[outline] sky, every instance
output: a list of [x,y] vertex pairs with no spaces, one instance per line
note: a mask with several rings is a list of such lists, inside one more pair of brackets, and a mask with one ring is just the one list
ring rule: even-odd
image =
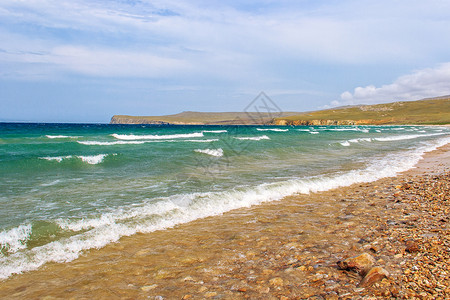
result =
[[152,116],[178,113],[182,111],[242,111],[261,92],[265,92],[282,111],[307,111],[346,105],[367,104],[414,100],[450,94],[450,0],[375,0],[291,0],[230,1],[208,0],[154,0],[0,0],[0,121],[55,122],[91,122],[108,123],[113,114],[144,115]]

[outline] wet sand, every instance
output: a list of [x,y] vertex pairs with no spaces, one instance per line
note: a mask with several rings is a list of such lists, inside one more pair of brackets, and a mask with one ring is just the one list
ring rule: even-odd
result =
[[[449,190],[450,144],[428,154],[414,169],[396,177],[308,195],[296,195],[277,201],[183,224],[167,230],[123,238],[117,243],[109,245],[99,250],[91,250],[75,261],[63,264],[48,264],[36,271],[14,276],[0,283],[0,298],[17,299],[206,299],[354,299],[366,297],[411,299],[415,297],[422,298],[444,299],[450,297],[450,238],[449,225],[450,201]],[[375,259],[375,264],[388,272],[389,276],[367,286],[360,286],[362,276],[354,271],[338,269],[337,262],[366,252]]]

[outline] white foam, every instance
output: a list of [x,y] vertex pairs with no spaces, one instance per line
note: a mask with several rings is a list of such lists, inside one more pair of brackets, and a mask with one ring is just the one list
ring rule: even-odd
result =
[[235,137],[235,139],[242,140],[251,140],[255,141],[264,140],[270,140],[270,138],[266,135],[262,135],[264,136],[250,137]]
[[256,128],[257,131],[266,131],[281,132],[286,132],[290,130],[288,129],[272,128]]
[[359,131],[358,128],[330,128],[326,130],[333,131]]
[[[25,249],[27,240],[28,240],[32,230],[31,223],[26,225],[21,225],[17,227],[13,228],[9,230],[0,232],[0,249],[8,253],[14,253],[22,249]],[[1,251],[0,254],[1,257]]]
[[82,161],[87,163],[90,164],[95,165],[101,163],[107,155],[108,154],[98,154],[100,155],[88,156],[77,156],[77,157],[81,158]]
[[371,142],[373,140],[370,138],[358,138],[356,139],[351,139],[347,141],[351,143],[367,142]]
[[131,135],[119,134],[112,134],[113,137],[120,140],[157,140],[172,139],[185,138],[189,138],[204,137],[203,132],[199,132],[195,133],[183,134],[161,135],[137,135],[129,134]]
[[55,161],[60,162],[64,159],[69,159],[73,157],[71,156],[57,156],[55,157],[39,157],[39,159],[41,159],[51,161]]
[[224,150],[220,148],[218,149],[199,149],[193,150],[196,152],[205,154],[217,157],[222,157],[224,153],[223,151]]
[[[38,159],[44,159],[44,160],[61,162],[66,159],[70,159],[75,158],[81,159],[83,162],[94,165],[103,162],[104,158],[108,156],[108,154],[97,154],[99,155],[87,156],[83,156],[79,155],[75,156],[70,155],[68,156],[45,157],[41,157]],[[112,154],[115,155],[117,154]]]
[[319,134],[319,132],[315,131],[311,131],[310,134]]
[[57,135],[46,135],[47,138],[52,139],[63,139],[68,138],[72,139],[79,138],[79,136],[73,136]]
[[295,129],[298,131],[306,132],[310,132],[310,129]]
[[110,142],[92,141],[76,141],[80,144],[85,145],[95,145],[104,146],[117,145],[121,145],[132,144],[134,145],[139,144],[143,144],[146,142],[144,141],[118,141]]
[[345,142],[340,142],[341,145],[346,147],[350,146],[350,142],[348,141],[343,141]]
[[201,140],[181,140],[184,142],[190,142],[205,143],[216,142],[220,140],[218,139],[205,139]]
[[406,135],[394,136],[386,137],[374,138],[374,140],[379,141],[394,141],[405,140],[414,139],[422,137],[426,137],[437,136],[442,135],[447,133],[435,133],[433,134],[424,134]]
[[44,187],[51,186],[55,185],[61,182],[61,180],[55,180],[53,181],[48,183],[44,183],[40,185]]
[[226,133],[229,131],[225,130],[205,130],[201,132],[205,133]]

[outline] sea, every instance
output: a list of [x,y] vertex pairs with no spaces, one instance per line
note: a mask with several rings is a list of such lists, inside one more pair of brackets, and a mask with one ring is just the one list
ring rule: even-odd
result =
[[0,281],[13,275],[37,269],[49,262],[65,263],[74,260],[87,250],[118,242],[121,237],[167,229],[179,224],[241,208],[281,199],[289,195],[322,191],[392,176],[412,168],[424,154],[450,142],[450,128],[435,126],[338,126],[289,127],[277,126],[222,126],[57,124],[0,123]]

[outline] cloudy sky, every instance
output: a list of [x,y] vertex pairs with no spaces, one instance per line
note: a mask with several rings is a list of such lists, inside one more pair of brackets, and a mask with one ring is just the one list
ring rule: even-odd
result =
[[151,115],[171,114],[187,110],[202,111],[241,111],[263,90],[283,111],[304,111],[349,104],[390,102],[396,100],[411,100],[450,94],[450,1],[444,0],[389,0],[368,1],[364,0],[262,0],[258,1],[144,0],[0,0],[0,121],[81,122],[108,122],[112,114]]

